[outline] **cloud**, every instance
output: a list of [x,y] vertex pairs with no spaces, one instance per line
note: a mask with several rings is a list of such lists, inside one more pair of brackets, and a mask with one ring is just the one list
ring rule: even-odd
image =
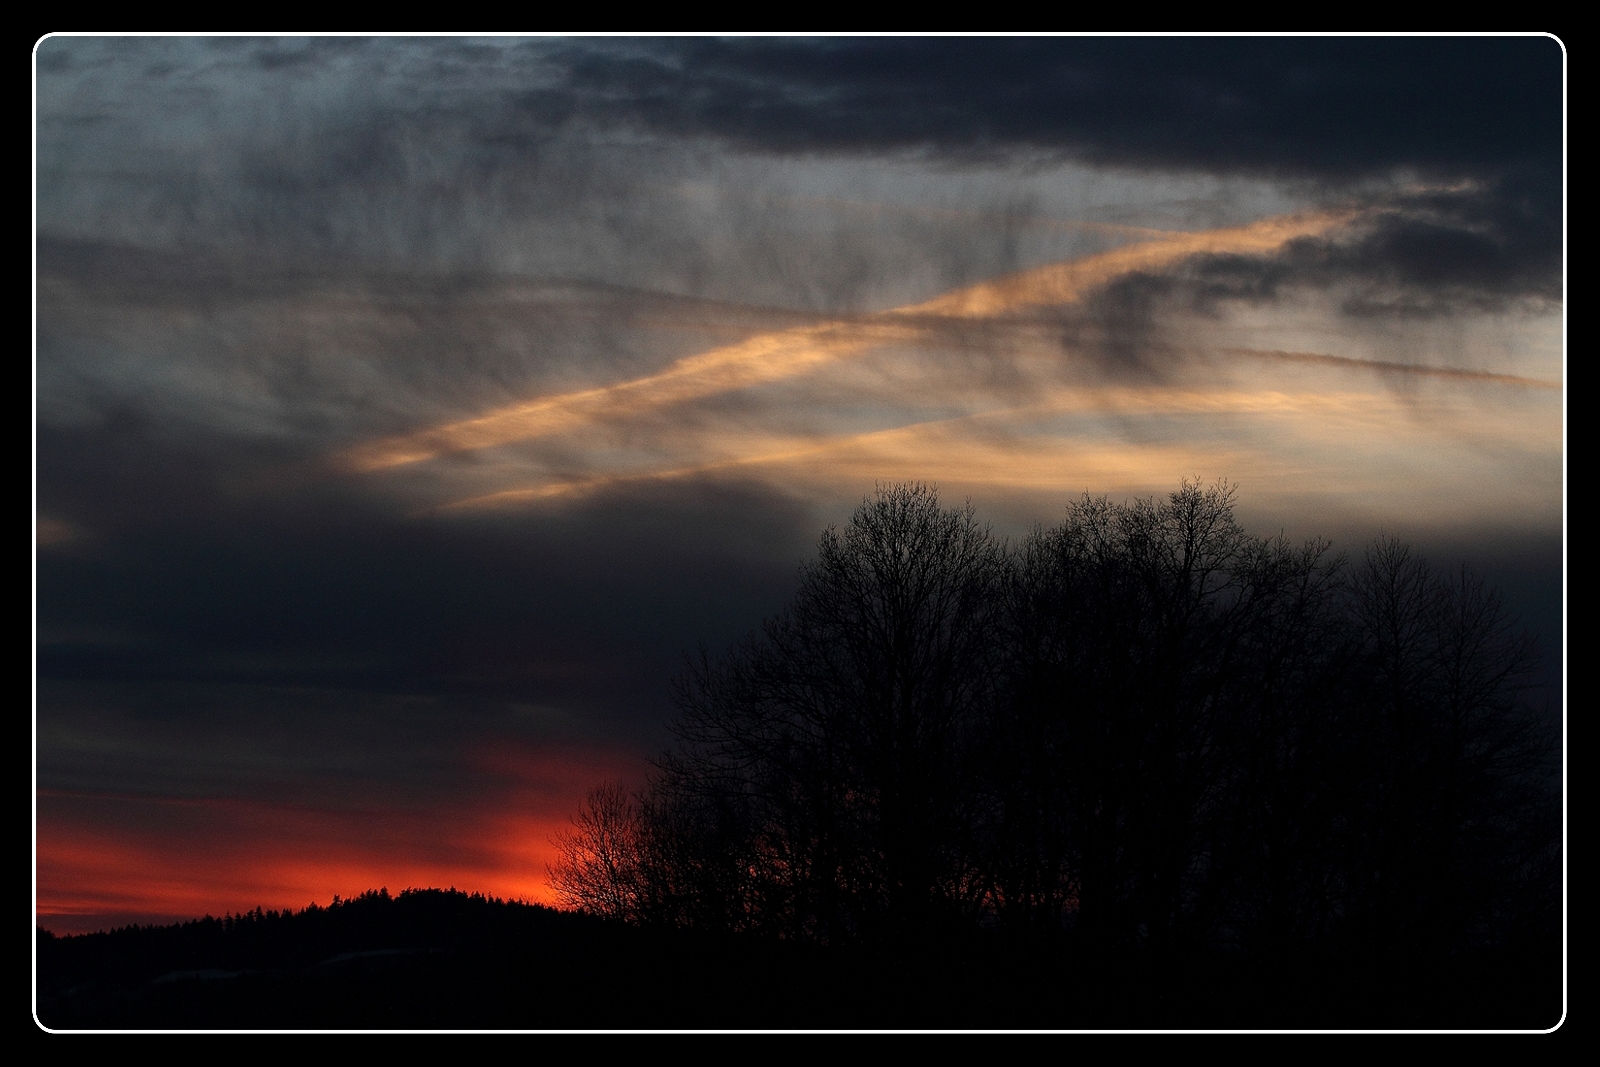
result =
[[1274,218],[1226,231],[1170,234],[1069,263],[1052,264],[975,285],[863,319],[831,322],[757,335],[741,342],[678,360],[658,373],[624,382],[545,397],[396,439],[358,447],[348,460],[356,470],[374,470],[426,460],[447,452],[487,448],[512,442],[572,432],[593,421],[623,419],[649,409],[808,374],[870,348],[915,340],[928,329],[938,330],[942,320],[981,320],[1075,303],[1107,283],[1133,271],[1159,269],[1187,257],[1205,253],[1258,251],[1328,229],[1345,217],[1339,212],[1318,212],[1290,218]]
[[1555,39],[1531,37],[1272,38],[991,37],[987,38],[685,39],[562,43],[551,47],[546,61],[565,75],[560,84],[528,96],[529,106],[676,135],[712,135],[767,152],[878,151],[899,148],[975,154],[1031,149],[1067,151],[1097,162],[1121,165],[1349,177],[1406,165],[1455,171],[1560,160],[1563,53]]
[[173,436],[128,418],[97,426],[41,430],[40,509],[95,535],[88,548],[38,556],[40,677],[251,682],[376,690],[521,695],[615,722],[621,730],[658,728],[667,711],[666,685],[683,652],[704,638],[731,637],[777,607],[816,530],[808,507],[778,491],[754,485],[623,486],[553,513],[475,520],[409,517],[386,496],[327,476],[280,451],[252,450],[218,436]]
[[[690,209],[671,189],[737,157],[779,157],[791,168],[825,157],[836,161],[919,157],[925,165],[968,168],[1070,160],[1136,175],[1159,172],[1248,176],[1352,192],[1405,180],[1473,183],[1483,211],[1508,218],[1531,203],[1539,227],[1560,216],[1563,51],[1552,38],[1529,36],[1350,38],[702,38],[469,40],[51,38],[40,50],[40,226],[52,233],[204,247],[247,239],[259,259],[314,254],[330,263],[393,261],[455,269],[513,269],[637,284],[664,268],[689,282],[719,275],[725,257],[683,226],[716,221]],[[740,229],[771,209],[759,192],[742,206],[725,194],[716,206]],[[739,270],[784,270],[746,251]],[[830,274],[848,280],[847,257],[833,255]],[[1546,271],[1548,234],[1535,234]]]
[[[1055,37],[303,39],[52,38],[39,48],[44,119],[89,89],[148,86],[194,107],[248,109],[263,118],[335,102],[366,129],[354,102],[388,111],[395,137],[357,138],[325,163],[332,170],[373,175],[402,165],[404,139],[431,124],[454,123],[485,161],[526,154],[566,131],[623,126],[662,137],[715,137],[754,150],[783,153],[926,151],[974,154],[1027,150],[1069,151],[1095,162],[1134,166],[1325,175],[1380,173],[1401,165],[1461,170],[1559,158],[1564,55],[1558,40],[1530,35],[1462,37]],[[263,149],[275,150],[282,130],[257,127],[251,135]],[[107,116],[117,115],[116,97],[104,94]]]
[[1200,303],[1235,298],[1270,299],[1282,290],[1296,287],[1343,288],[1346,312],[1361,315],[1402,314],[1434,315],[1499,310],[1519,301],[1547,307],[1561,301],[1563,235],[1560,204],[1543,184],[1507,178],[1482,186],[1432,189],[1381,199],[1340,232],[1300,239],[1268,256],[1211,257],[1189,264],[1188,281]]

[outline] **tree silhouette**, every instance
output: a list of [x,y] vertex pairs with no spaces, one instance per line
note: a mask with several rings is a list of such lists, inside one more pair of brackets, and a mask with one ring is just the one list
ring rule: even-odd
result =
[[1044,863],[1032,870],[1013,866],[1030,885],[1050,888],[1036,902],[1051,923],[1069,901],[1083,934],[1108,945],[1138,942],[1169,948],[1211,936],[1226,917],[1222,903],[1247,862],[1245,842],[1251,806],[1274,772],[1272,740],[1287,741],[1322,649],[1318,641],[1337,565],[1321,541],[1299,547],[1248,537],[1234,522],[1231,488],[1187,483],[1165,500],[1120,505],[1088,498],[1071,507],[1062,526],[1037,533],[1020,547],[1009,593],[1011,697],[1006,728],[1012,735],[994,775],[1004,795],[1008,836]]
[[643,898],[646,824],[640,813],[637,799],[618,783],[605,783],[591,789],[573,819],[573,828],[555,835],[558,855],[546,872],[559,898],[570,907],[613,918],[635,921],[644,918],[648,909]]
[[930,488],[915,485],[884,488],[839,531],[827,531],[791,605],[754,637],[718,660],[703,653],[678,686],[680,746],[663,763],[668,789],[753,828],[759,853],[746,858],[758,875],[761,922],[821,940],[899,935],[976,907],[983,892],[974,843],[975,743],[990,714],[995,689],[993,628],[1004,559],[1001,548],[969,507],[945,511]]
[[1384,538],[1370,548],[1352,580],[1352,611],[1360,644],[1358,717],[1349,730],[1368,750],[1359,784],[1363,839],[1352,868],[1351,904],[1369,939],[1386,946],[1441,949],[1490,935],[1493,913],[1526,894],[1528,880],[1547,877],[1554,860],[1554,825],[1538,813],[1553,810],[1548,771],[1556,740],[1522,701],[1536,660],[1532,641],[1507,618],[1500,597],[1464,569],[1441,576],[1400,541]]
[[789,607],[721,656],[702,651],[678,682],[677,743],[638,794],[608,786],[592,794],[561,846],[551,879],[570,904],[620,918],[825,943],[907,944],[939,931],[993,927],[1071,936],[1094,948],[1176,954],[1223,948],[1266,959],[1321,951],[1443,954],[1547,933],[1558,902],[1559,829],[1552,774],[1556,740],[1528,698],[1534,651],[1493,592],[1464,570],[1443,576],[1395,540],[1376,541],[1353,567],[1318,539],[1301,545],[1250,536],[1236,523],[1232,488],[1186,483],[1165,498],[1119,503],[1087,497],[1069,507],[1063,522],[1007,548],[966,508],[946,509],[926,485],[882,487],[841,529],[826,531]]

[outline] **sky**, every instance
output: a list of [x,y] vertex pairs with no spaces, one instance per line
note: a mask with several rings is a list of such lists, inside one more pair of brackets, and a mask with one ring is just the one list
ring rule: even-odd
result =
[[1561,707],[1565,472],[1565,55],[1549,36],[1420,38],[311,38],[48,36],[35,49],[34,618],[35,889],[38,923],[61,934],[432,885],[547,902],[551,838],[599,780],[640,783],[670,737],[672,679],[691,652],[724,648],[784,605],[819,537],[886,482],[925,481],[1015,541],[1086,493],[1121,500],[1170,492],[1187,478],[1236,484],[1239,519],[1254,534],[1328,538],[1355,559],[1376,535],[1403,536],[1436,563],[1484,573],[1541,641],[1552,708]]

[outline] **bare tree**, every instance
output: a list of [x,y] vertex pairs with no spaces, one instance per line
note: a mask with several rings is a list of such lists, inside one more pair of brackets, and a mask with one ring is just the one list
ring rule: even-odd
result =
[[1548,873],[1556,839],[1551,795],[1556,738],[1527,697],[1538,653],[1530,637],[1510,620],[1499,596],[1465,568],[1440,574],[1404,543],[1386,537],[1371,545],[1353,579],[1351,614],[1360,644],[1361,714],[1349,731],[1369,752],[1351,808],[1360,812],[1361,840],[1352,864],[1351,908],[1375,943],[1436,949],[1459,946],[1463,938],[1482,937],[1492,914],[1533,888],[1526,883],[1541,866]]
[[1270,820],[1261,818],[1271,781],[1291,777],[1311,665],[1320,656],[1339,564],[1322,541],[1299,546],[1247,536],[1234,519],[1232,487],[1187,482],[1167,497],[1121,504],[1089,497],[1071,506],[1061,526],[1039,531],[1021,546],[1008,593],[1010,696],[1000,734],[1010,740],[994,777],[1003,815],[1003,901],[1018,916],[1056,926],[1070,911],[1084,935],[1108,945],[1138,943],[1168,948],[1209,938],[1228,917],[1228,905]]
[[618,783],[605,783],[590,790],[572,820],[572,828],[556,834],[557,857],[547,868],[548,879],[563,903],[576,909],[608,917],[638,921],[645,913],[646,826],[639,799]]
[[703,656],[680,684],[679,752],[668,765],[680,780],[744,809],[763,846],[761,869],[774,880],[777,914],[793,931],[828,940],[921,928],[938,914],[974,907],[982,892],[970,839],[975,799],[971,743],[985,720],[993,686],[993,615],[1003,559],[1001,548],[969,507],[945,510],[929,486],[884,487],[839,530],[828,530],[792,604],[757,635],[719,660]]

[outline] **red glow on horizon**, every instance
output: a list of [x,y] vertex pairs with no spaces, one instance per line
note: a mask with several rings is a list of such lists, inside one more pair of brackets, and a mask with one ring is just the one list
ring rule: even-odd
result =
[[62,936],[134,924],[160,924],[257,908],[295,910],[376,889],[448,888],[549,905],[557,903],[545,871],[554,854],[553,835],[565,829],[587,790],[605,778],[638,777],[638,762],[632,753],[590,748],[531,749],[501,747],[468,758],[492,783],[475,795],[428,807],[351,809],[222,798],[183,799],[40,792],[36,830],[36,923]]

